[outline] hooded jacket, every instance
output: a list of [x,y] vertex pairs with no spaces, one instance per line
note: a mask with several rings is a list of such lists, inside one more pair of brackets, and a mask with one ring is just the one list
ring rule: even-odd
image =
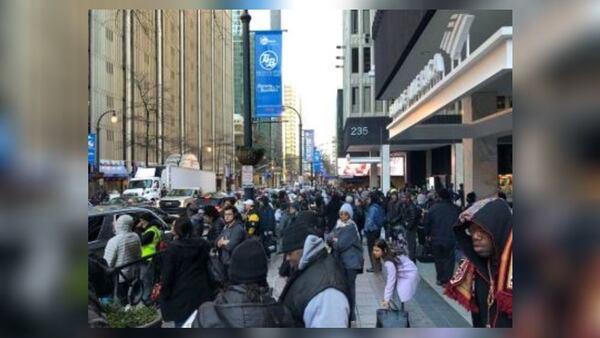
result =
[[[115,233],[117,234],[108,241],[105,249],[104,258],[109,267],[117,267],[132,262],[141,258],[141,242],[139,236],[130,230],[133,221],[129,215],[122,215],[115,223]],[[135,278],[137,268],[135,265],[122,269],[123,274],[129,279]],[[125,282],[125,278],[123,276],[119,276],[119,282]],[[128,217],[131,221],[127,220]]]
[[347,296],[349,292],[343,268],[335,258],[327,252],[323,240],[315,235],[309,235],[305,241],[303,255],[297,268],[288,279],[287,283],[279,299],[291,312],[296,327],[315,328],[347,328],[349,323],[350,308]]
[[248,291],[249,287],[246,285],[234,285],[228,287],[226,290],[218,295],[214,302],[207,302],[201,305],[192,327],[205,328],[270,328],[293,327],[293,321],[289,310],[284,306],[276,301],[271,295],[268,286],[260,287],[256,288],[257,295],[251,298]]
[[[473,327],[512,327],[512,213],[506,201],[498,198],[492,198],[476,202],[473,206],[461,214],[459,221],[453,228],[458,245],[463,251],[467,259],[463,261],[450,282],[445,292],[450,297],[456,300],[472,312],[473,322]],[[465,231],[472,222],[478,225],[491,237],[494,249],[492,258],[482,258],[474,251],[471,238]]]
[[162,284],[160,298],[161,313],[165,321],[180,321],[184,320],[205,301],[210,301],[213,297],[213,291],[210,286],[208,276],[208,262],[210,246],[206,240],[199,238],[187,238],[173,241],[169,246],[163,260],[161,268],[161,273]]
[[339,219],[336,226],[330,234],[329,237],[333,251],[333,254],[337,256],[342,263],[345,269],[352,270],[362,270],[364,260],[360,234],[355,223],[351,219],[344,223]]

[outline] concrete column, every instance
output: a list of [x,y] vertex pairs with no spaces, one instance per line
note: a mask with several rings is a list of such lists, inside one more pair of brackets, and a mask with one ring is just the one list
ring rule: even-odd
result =
[[381,185],[382,191],[385,195],[390,188],[390,145],[388,144],[382,144],[380,153],[381,161]]
[[451,156],[452,182],[457,190],[460,184],[464,182],[464,164],[463,147],[463,143],[456,143],[451,146],[451,150],[452,152]]
[[125,161],[128,171],[132,170],[134,157],[133,146],[133,69],[132,34],[132,19],[131,10],[124,10],[124,34],[125,79],[125,106],[126,108],[124,122],[125,120],[125,141],[124,143],[126,156]]
[[[497,190],[497,137],[484,137],[473,139],[463,139],[463,146],[464,182],[465,194],[474,191],[479,199],[495,195]],[[468,123],[487,115],[495,110],[495,102],[496,98],[495,94],[484,93],[463,99],[462,105],[463,109],[463,123]]]
[[431,177],[432,175],[432,151],[433,150],[429,149],[427,150],[426,151],[426,178]]
[[375,163],[371,163],[370,166],[370,171],[369,188],[376,187],[378,186],[377,167],[377,164]]

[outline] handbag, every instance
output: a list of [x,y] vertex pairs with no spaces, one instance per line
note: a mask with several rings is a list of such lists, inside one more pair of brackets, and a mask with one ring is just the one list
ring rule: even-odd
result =
[[210,280],[216,284],[223,285],[227,280],[227,274],[224,266],[220,260],[218,254],[215,250],[211,250],[209,255],[208,266],[208,272]]
[[392,301],[389,309],[377,309],[376,316],[376,328],[410,328],[409,319],[409,314],[404,309],[404,303],[401,303],[401,308],[399,309]]

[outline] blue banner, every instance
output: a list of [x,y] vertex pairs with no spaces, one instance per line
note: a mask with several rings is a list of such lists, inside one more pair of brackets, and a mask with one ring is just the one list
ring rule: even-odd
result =
[[268,117],[277,117],[281,116],[282,94],[281,73],[282,41],[282,31],[255,31],[255,117],[259,118]]
[[317,175],[321,172],[322,168],[321,158],[320,151],[316,149],[314,150],[313,161],[313,170],[315,174],[316,175]]
[[96,149],[96,134],[88,134],[88,164],[95,165]]
[[307,162],[311,162],[313,161],[314,145],[314,130],[310,129],[311,130],[304,130],[304,160]]

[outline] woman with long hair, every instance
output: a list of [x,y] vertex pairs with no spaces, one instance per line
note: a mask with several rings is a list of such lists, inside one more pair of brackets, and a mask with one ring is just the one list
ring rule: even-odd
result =
[[373,257],[383,263],[384,269],[386,276],[386,284],[384,291],[383,300],[381,304],[383,308],[389,308],[393,301],[397,306],[411,299],[416,292],[419,280],[419,276],[416,265],[409,258],[407,254],[407,244],[402,234],[399,239],[393,249],[384,239],[377,239],[373,247]]

